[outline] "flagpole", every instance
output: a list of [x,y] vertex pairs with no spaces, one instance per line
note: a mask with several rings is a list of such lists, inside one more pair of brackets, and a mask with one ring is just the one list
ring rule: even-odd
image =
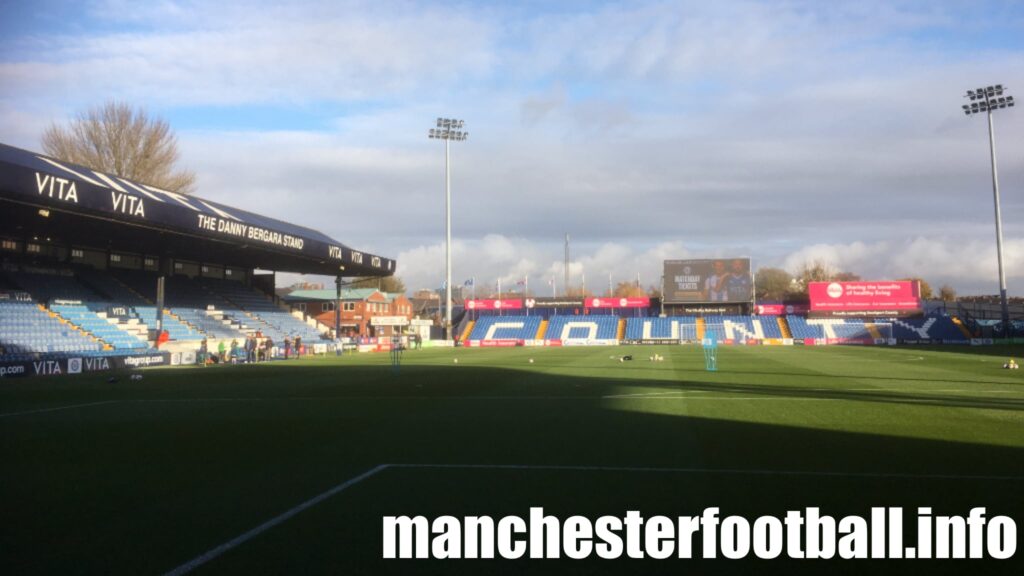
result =
[[[528,274],[524,275],[524,299],[529,297],[528,284]],[[527,306],[526,315],[529,316],[529,309]]]

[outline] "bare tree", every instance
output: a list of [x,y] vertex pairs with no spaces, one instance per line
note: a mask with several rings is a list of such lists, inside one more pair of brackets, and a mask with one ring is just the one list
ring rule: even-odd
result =
[[939,295],[942,301],[949,302],[955,302],[957,294],[955,289],[949,284],[945,284],[940,288]]
[[773,301],[780,302],[784,301],[791,288],[793,277],[783,269],[767,267],[758,268],[755,278],[755,283],[757,291],[756,296],[759,301]]
[[919,277],[909,277],[901,279],[901,281],[919,282],[920,293],[920,297],[925,300],[931,300],[935,295],[932,288],[928,282]]
[[593,297],[594,295],[592,290],[580,287],[573,287],[567,290],[566,296],[574,298],[586,298]]
[[633,281],[626,281],[620,282],[615,286],[612,296],[617,298],[626,297],[639,297],[646,296],[647,292]]
[[383,276],[381,277],[368,277],[359,279],[352,282],[351,287],[356,289],[363,288],[373,288],[385,293],[400,293],[404,294],[407,291],[403,281],[398,276]]
[[860,280],[860,276],[853,273],[839,270],[829,262],[819,259],[812,262],[805,262],[798,270],[794,277],[793,288],[791,292],[794,296],[805,298],[808,293],[808,285],[812,282],[825,282],[838,281],[847,282]]
[[811,282],[820,282],[833,280],[836,274],[839,273],[833,265],[826,261],[818,259],[812,262],[805,262],[797,272],[796,277],[801,284],[805,286]]
[[111,101],[82,112],[65,127],[55,123],[45,130],[42,137],[42,147],[45,153],[62,160],[184,195],[195,190],[195,173],[175,167],[179,159],[176,137],[165,120],[150,116],[141,108],[136,109],[125,103]]

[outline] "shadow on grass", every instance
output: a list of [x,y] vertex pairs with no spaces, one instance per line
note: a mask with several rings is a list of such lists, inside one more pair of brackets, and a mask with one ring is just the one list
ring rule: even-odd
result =
[[[683,391],[695,391],[780,397],[825,399],[864,402],[894,403],[961,408],[995,409],[1006,410],[1024,410],[1024,399],[962,396],[958,393],[945,395],[926,392],[886,391],[883,387],[874,391],[783,386],[764,384],[741,384],[721,382],[691,381],[684,381],[673,388]],[[731,372],[735,374],[757,375],[757,372]]]
[[[1024,449],[975,441],[978,426],[1001,425],[959,410],[978,406],[924,402],[936,412],[919,417],[967,419],[962,442],[832,430],[700,415],[693,406],[677,414],[644,412],[609,396],[642,387],[801,397],[820,392],[758,384],[670,383],[611,375],[601,366],[585,377],[466,364],[454,367],[410,363],[396,376],[385,362],[338,366],[310,364],[150,371],[142,382],[96,378],[67,382],[42,381],[1,391],[5,403],[25,395],[42,400],[111,401],[100,406],[0,419],[0,490],[5,499],[0,570],[5,573],[139,573],[162,573],[381,463],[566,465],[689,469],[675,472],[476,470],[382,474],[298,516],[206,565],[207,573],[447,573],[679,573],[694,565],[674,563],[587,562],[582,564],[511,562],[388,563],[380,561],[380,517],[382,513],[524,515],[528,506],[539,505],[556,514],[622,514],[626,508],[673,516],[717,505],[747,517],[818,505],[828,513],[867,515],[869,506],[931,506],[946,513],[966,514],[972,506],[988,506],[991,514],[1023,515]],[[963,563],[768,563],[700,563],[700,573],[787,568],[787,572],[963,572]],[[876,417],[870,410],[838,402],[812,408],[820,418],[854,421]],[[1018,421],[1003,422],[1007,435],[1021,435]],[[885,394],[868,394],[870,402],[892,402]],[[792,411],[808,411],[807,403],[793,404]],[[835,400],[862,401],[843,392]]]

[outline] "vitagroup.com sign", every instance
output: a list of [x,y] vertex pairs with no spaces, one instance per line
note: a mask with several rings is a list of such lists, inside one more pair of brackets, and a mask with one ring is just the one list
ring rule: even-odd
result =
[[11,362],[0,364],[0,378],[35,376],[53,376],[76,375],[123,369],[133,369],[167,365],[169,361],[169,354],[165,353],[134,356],[120,357],[78,357],[34,360],[17,362]]
[[166,359],[161,355],[149,355],[151,356],[131,357],[126,357],[123,361],[125,366],[134,368],[161,365],[166,364]]
[[26,366],[23,364],[17,363],[19,364],[8,364],[0,365],[0,378],[20,376],[24,376],[26,373]]

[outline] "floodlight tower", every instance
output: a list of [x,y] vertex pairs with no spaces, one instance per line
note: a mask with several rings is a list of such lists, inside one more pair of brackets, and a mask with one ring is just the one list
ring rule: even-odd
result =
[[1000,84],[967,91],[966,97],[971,100],[971,104],[964,104],[962,108],[967,116],[983,112],[987,112],[995,214],[998,268],[1000,291],[1002,320],[1004,337],[1008,337],[1011,332],[1008,306],[1006,281],[1003,263],[1002,230],[1000,200],[997,171],[994,129],[992,113],[996,110],[1015,106],[1013,97],[1005,94],[1006,88]]
[[451,207],[450,172],[450,141],[464,141],[468,139],[469,132],[463,130],[465,121],[455,119],[438,117],[436,121],[436,128],[431,128],[428,133],[428,138],[444,140],[445,144],[445,281],[446,302],[444,327],[446,340],[451,340],[452,318],[451,243]]

